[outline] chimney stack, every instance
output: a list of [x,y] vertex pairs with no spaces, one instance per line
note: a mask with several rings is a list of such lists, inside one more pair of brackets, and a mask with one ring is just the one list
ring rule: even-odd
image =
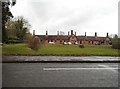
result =
[[73,35],[73,30],[71,30],[71,35]]
[[46,36],[48,36],[48,31],[46,31]]
[[33,30],[33,37],[35,34],[35,30]]
[[76,33],[75,31],[75,35],[76,37]]
[[95,32],[95,37],[97,37],[97,32]]
[[85,35],[86,37],[86,33],[85,31]]
[[69,30],[68,32],[68,37],[69,35]]
[[57,35],[59,36],[59,31],[57,31]]
[[107,32],[106,37],[109,37],[109,34]]

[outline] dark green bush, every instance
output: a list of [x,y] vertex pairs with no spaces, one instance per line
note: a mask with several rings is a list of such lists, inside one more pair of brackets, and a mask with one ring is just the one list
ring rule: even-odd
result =
[[82,44],[80,44],[79,46],[80,48],[84,48],[86,47]]
[[17,37],[8,37],[8,40],[21,40]]
[[22,42],[19,38],[15,37],[8,37],[8,40],[5,42],[8,44],[13,44],[18,43],[22,43]]
[[120,38],[116,38],[112,39],[112,48],[119,49],[120,49]]
[[19,40],[9,40],[5,43],[10,44],[21,43],[23,42]]

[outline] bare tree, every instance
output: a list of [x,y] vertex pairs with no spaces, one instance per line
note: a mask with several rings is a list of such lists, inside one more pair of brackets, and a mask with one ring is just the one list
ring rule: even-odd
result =
[[60,31],[60,35],[64,35],[66,34],[62,31]]

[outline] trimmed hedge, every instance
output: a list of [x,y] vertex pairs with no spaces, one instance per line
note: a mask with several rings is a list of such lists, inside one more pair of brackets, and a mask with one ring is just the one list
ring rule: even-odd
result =
[[21,43],[23,42],[19,40],[9,40],[5,43],[10,44]]
[[8,44],[13,44],[18,43],[22,43],[24,42],[17,37],[8,37],[8,40],[5,42]]

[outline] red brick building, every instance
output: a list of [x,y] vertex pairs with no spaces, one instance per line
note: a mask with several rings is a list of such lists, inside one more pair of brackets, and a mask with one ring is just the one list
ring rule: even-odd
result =
[[97,36],[97,35],[96,31],[94,36],[87,36],[85,31],[85,35],[83,36],[76,36],[76,31],[74,35],[73,30],[71,30],[71,35],[68,31],[68,35],[59,35],[59,31],[57,34],[58,35],[48,35],[48,33],[46,30],[46,35],[35,35],[35,31],[33,31],[33,35],[38,36],[40,38],[41,42],[45,42],[46,44],[50,42],[54,42],[56,44],[63,44],[65,42],[71,42],[73,45],[76,41],[78,44],[109,44],[111,40],[108,35],[108,32],[105,37],[101,37]]

